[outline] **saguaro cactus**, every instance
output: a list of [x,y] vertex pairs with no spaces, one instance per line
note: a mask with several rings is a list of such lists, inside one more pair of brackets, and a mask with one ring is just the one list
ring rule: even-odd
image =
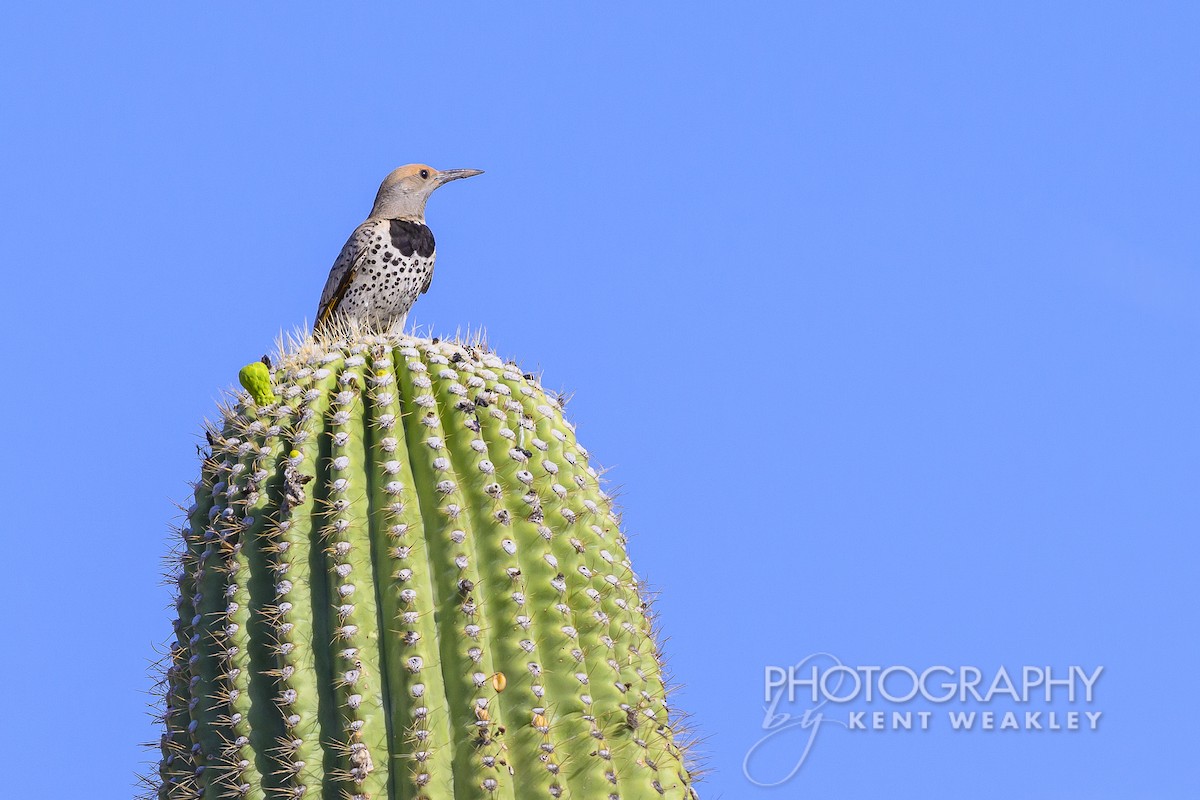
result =
[[159,799],[243,797],[533,800],[537,798],[687,798],[695,796],[665,703],[664,681],[647,611],[613,507],[560,408],[533,379],[481,347],[446,341],[348,334],[344,339],[299,342],[273,366],[247,370],[253,392],[240,395],[208,433],[211,446],[182,535],[177,621],[165,677],[165,720],[160,767],[151,784]]

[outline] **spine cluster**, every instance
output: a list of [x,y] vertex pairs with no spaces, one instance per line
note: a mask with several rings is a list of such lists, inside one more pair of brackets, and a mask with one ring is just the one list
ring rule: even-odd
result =
[[480,348],[447,341],[355,336],[339,341],[307,341],[283,358],[271,375],[274,386],[241,396],[208,433],[211,446],[182,535],[176,626],[165,678],[165,724],[159,773],[151,782],[159,800],[227,797],[428,800],[567,798],[692,798],[691,779],[669,717],[662,669],[643,594],[628,560],[614,507],[557,403],[517,367]]

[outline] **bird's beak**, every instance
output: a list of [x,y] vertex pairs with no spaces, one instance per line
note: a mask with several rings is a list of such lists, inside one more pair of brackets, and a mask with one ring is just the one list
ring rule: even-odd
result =
[[471,177],[477,175],[482,174],[483,170],[467,169],[453,169],[439,172],[437,176],[437,183],[439,186],[454,180]]

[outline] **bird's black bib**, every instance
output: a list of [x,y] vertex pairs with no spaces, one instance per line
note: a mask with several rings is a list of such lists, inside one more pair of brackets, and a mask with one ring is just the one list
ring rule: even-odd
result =
[[421,223],[402,219],[391,219],[389,223],[389,232],[392,246],[404,256],[410,256],[414,253],[426,259],[435,252],[435,240],[429,227]]

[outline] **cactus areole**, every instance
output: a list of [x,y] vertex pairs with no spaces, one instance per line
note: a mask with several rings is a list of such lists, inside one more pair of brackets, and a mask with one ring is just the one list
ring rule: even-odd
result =
[[665,703],[664,679],[646,607],[611,503],[559,406],[533,379],[476,344],[345,332],[295,343],[274,364],[242,373],[250,386],[209,430],[210,447],[182,533],[175,632],[167,663],[161,760],[150,793],[163,800],[179,798],[252,798],[486,800],[693,798],[692,782]]

